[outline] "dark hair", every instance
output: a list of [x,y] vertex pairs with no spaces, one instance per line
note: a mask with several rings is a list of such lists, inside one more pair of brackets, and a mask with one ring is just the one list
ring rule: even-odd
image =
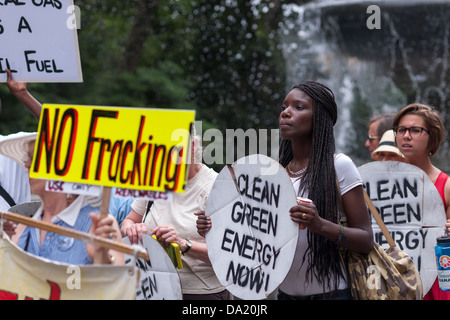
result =
[[[303,177],[299,192],[306,191],[317,208],[319,215],[323,218],[335,223],[339,223],[338,200],[339,194],[334,163],[335,143],[333,127],[337,120],[337,107],[333,93],[326,85],[311,81],[296,84],[292,89],[297,89],[308,95],[313,101],[313,114],[312,145],[308,167]],[[336,275],[334,285],[337,289],[339,276],[342,276],[341,262],[338,250],[334,243],[319,234],[308,232],[308,246],[307,253],[312,261],[307,270],[307,276],[312,279],[314,275],[320,284],[325,282],[330,286],[331,275]],[[293,158],[291,141],[282,139],[279,152],[280,164],[286,167]]]
[[435,155],[444,139],[444,126],[438,111],[432,107],[422,104],[415,103],[408,105],[399,111],[395,117],[393,124],[394,128],[397,127],[400,122],[401,118],[408,114],[420,116],[423,120],[426,128],[429,132],[428,150],[431,156]]
[[386,131],[392,129],[393,129],[393,121],[395,117],[395,114],[381,114],[383,115],[378,115],[371,118],[369,122],[369,126],[373,123],[377,121],[378,121],[378,124],[376,128],[376,132],[375,133],[377,137],[381,138]]

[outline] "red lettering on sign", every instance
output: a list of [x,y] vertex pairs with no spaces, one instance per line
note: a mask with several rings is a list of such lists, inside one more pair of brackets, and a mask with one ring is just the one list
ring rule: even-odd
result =
[[[61,293],[61,289],[57,283],[47,280],[47,282],[50,286],[50,295],[48,300],[60,300]],[[18,300],[18,294],[3,290],[0,290],[0,300]],[[27,296],[26,295],[25,300],[32,300],[34,299]],[[46,300],[41,298],[40,300]]]

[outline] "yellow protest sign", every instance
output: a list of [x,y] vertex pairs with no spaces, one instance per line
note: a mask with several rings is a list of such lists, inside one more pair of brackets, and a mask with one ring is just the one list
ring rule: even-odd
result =
[[29,254],[20,249],[7,238],[0,235],[0,300],[38,300],[42,299],[49,300],[114,300],[118,299],[125,300],[135,299],[139,273],[129,266],[96,265],[82,266],[72,265],[55,262]]
[[189,151],[189,129],[195,118],[195,112],[188,110],[154,109],[138,108],[59,105],[44,105],[41,114],[32,165],[30,169],[30,177],[37,178],[124,188],[146,190],[183,192],[186,179],[186,167]]

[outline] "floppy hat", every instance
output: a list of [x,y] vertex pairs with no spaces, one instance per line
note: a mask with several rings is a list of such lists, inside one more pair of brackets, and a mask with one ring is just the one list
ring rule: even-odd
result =
[[24,163],[27,159],[28,143],[37,139],[37,132],[19,132],[5,136],[0,136],[0,154],[8,157],[15,161],[25,169]]
[[394,132],[391,128],[391,130],[387,130],[383,135],[378,146],[373,152],[372,154],[375,154],[379,152],[391,152],[396,154],[402,157],[404,157],[404,156],[400,151],[395,144],[395,137]]

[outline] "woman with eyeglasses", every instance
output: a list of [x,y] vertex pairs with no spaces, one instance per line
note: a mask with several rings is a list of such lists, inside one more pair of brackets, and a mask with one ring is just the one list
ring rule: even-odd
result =
[[[393,123],[397,146],[403,154],[405,158],[405,162],[421,168],[435,185],[443,201],[448,221],[450,224],[450,179],[448,179],[448,175],[432,164],[431,159],[437,152],[444,139],[444,125],[437,110],[429,106],[415,103],[404,107],[396,116]],[[424,300],[450,300],[450,292],[440,290],[437,279],[430,291],[425,295]]]

